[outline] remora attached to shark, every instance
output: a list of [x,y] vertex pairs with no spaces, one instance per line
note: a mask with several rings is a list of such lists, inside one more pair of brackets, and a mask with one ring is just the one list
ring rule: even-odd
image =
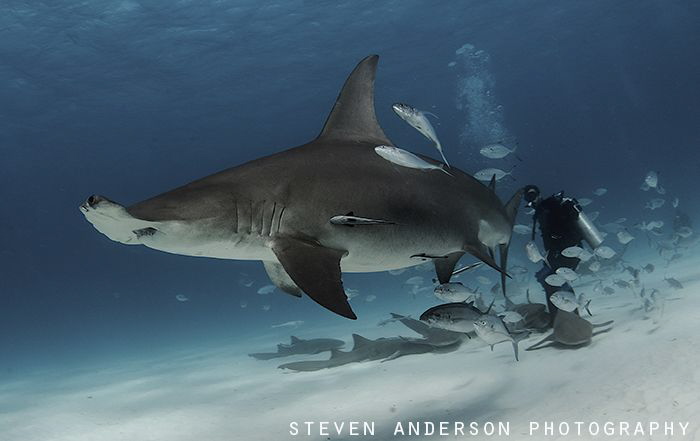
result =
[[[393,145],[381,129],[374,112],[374,81],[378,57],[374,55],[362,60],[348,78],[319,136],[309,143],[228,169],[127,207],[97,195],[90,196],[79,208],[95,228],[113,240],[126,244],[140,244],[169,253],[227,259],[262,260],[274,285],[298,297],[303,292],[321,305],[347,318],[356,318],[349,304],[341,282],[341,272],[376,272],[410,267],[422,263],[415,255],[433,256],[440,284],[448,282],[457,261],[467,252],[500,271],[504,283],[507,252],[514,217],[521,198],[519,190],[504,207],[493,190],[457,168],[451,168],[452,176],[397,166],[379,157],[374,150],[377,145]],[[354,228],[332,224],[329,219],[349,212],[365,218],[394,222],[387,225],[364,225]],[[500,267],[493,258],[497,247],[501,256]],[[421,157],[431,163],[440,164],[431,158]]]

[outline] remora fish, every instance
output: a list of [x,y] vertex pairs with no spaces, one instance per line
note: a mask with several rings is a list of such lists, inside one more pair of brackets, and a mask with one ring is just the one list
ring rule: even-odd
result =
[[434,143],[435,147],[439,152],[445,164],[449,167],[449,164],[444,155],[441,144],[432,125],[425,115],[431,115],[437,118],[433,113],[421,111],[407,104],[401,103],[395,103],[391,107],[397,115],[422,134],[428,139]]
[[330,219],[330,223],[336,225],[344,225],[350,227],[357,225],[394,225],[395,222],[378,219],[373,219],[361,217],[354,216],[354,214],[351,210],[347,215],[341,216],[335,216]]
[[[98,195],[90,196],[79,209],[93,226],[112,240],[125,244],[140,245],[175,254],[215,258],[262,261],[272,282],[283,291],[298,296],[305,293],[320,305],[347,318],[356,319],[342,285],[341,272],[379,272],[415,266],[421,263],[413,255],[448,256],[432,259],[440,283],[449,282],[454,266],[466,252],[501,272],[503,287],[512,226],[522,194],[520,189],[505,206],[492,190],[457,168],[451,168],[453,177],[396,166],[376,158],[375,146],[392,144],[379,125],[374,112],[374,80],[378,57],[370,56],[361,61],[347,80],[319,136],[309,143],[228,169],[127,207]],[[345,211],[350,204],[356,212],[371,213],[379,219],[390,219],[400,224],[400,228],[339,228],[328,223],[330,218]],[[499,264],[492,257],[496,248],[501,252]]]

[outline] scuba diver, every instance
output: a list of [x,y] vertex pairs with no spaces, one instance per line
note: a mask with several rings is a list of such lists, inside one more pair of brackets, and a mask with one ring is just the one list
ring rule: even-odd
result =
[[546,277],[555,273],[558,268],[564,267],[575,270],[581,259],[574,257],[567,257],[561,254],[564,249],[574,246],[581,246],[583,241],[587,242],[591,248],[595,249],[602,243],[603,237],[593,224],[583,212],[581,207],[576,199],[569,197],[565,197],[563,191],[542,200],[538,186],[527,184],[524,188],[524,199],[528,202],[526,206],[534,209],[531,241],[535,239],[536,225],[539,224],[545,250],[547,253],[544,267],[536,273],[537,280],[543,287],[546,294],[548,307],[553,320],[556,315],[557,308],[551,303],[550,296],[560,289],[573,292],[573,288],[567,283],[560,287],[551,286],[545,282]]

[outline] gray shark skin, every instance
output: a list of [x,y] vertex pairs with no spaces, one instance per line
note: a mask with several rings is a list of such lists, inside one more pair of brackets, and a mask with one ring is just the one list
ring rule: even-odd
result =
[[421,354],[433,352],[444,353],[457,350],[462,343],[464,339],[457,339],[450,344],[436,345],[431,344],[429,340],[421,339],[411,339],[400,337],[380,338],[373,341],[353,333],[353,347],[351,351],[331,350],[331,357],[327,360],[319,360],[301,361],[283,364],[277,368],[301,372],[308,372],[337,367],[352,363],[381,360],[387,361],[408,355]]
[[[374,109],[374,81],[378,56],[372,55],[362,60],[348,78],[319,136],[311,142],[228,169],[127,207],[98,195],[90,196],[79,208],[93,226],[111,239],[126,244],[141,244],[157,250],[183,255],[228,259],[261,260],[274,284],[285,292],[298,296],[303,292],[324,307],[344,317],[356,319],[342,287],[341,272],[376,272],[409,267],[422,263],[415,255],[433,256],[440,284],[449,281],[455,265],[462,255],[470,253],[502,273],[505,291],[505,261],[514,218],[522,193],[518,191],[505,207],[493,191],[468,174],[452,166],[450,172],[455,176],[397,166],[379,157],[373,149],[379,145],[393,145],[377,122]],[[331,224],[330,219],[350,212],[361,217],[392,222],[386,225],[361,225],[354,228]],[[496,248],[501,252],[501,266],[497,265],[493,257]],[[428,162],[439,165],[438,161],[422,156]]]
[[281,344],[277,345],[277,352],[273,353],[252,353],[247,355],[259,360],[265,360],[296,355],[309,354],[317,354],[323,352],[341,348],[346,344],[343,340],[321,338],[305,340],[292,336],[290,338],[291,341],[289,345]]

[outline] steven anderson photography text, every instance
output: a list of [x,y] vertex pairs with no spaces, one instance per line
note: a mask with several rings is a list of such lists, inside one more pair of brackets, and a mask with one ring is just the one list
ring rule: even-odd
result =
[[391,435],[396,437],[409,436],[481,436],[504,437],[516,436],[547,437],[584,437],[646,438],[654,436],[677,437],[686,437],[689,433],[689,421],[531,421],[523,425],[515,425],[510,422],[474,422],[454,421],[450,422],[412,421],[401,421],[390,424],[379,425],[372,421],[308,421],[300,422],[294,421],[289,423],[289,434],[293,436],[328,436],[337,435],[370,437]]

